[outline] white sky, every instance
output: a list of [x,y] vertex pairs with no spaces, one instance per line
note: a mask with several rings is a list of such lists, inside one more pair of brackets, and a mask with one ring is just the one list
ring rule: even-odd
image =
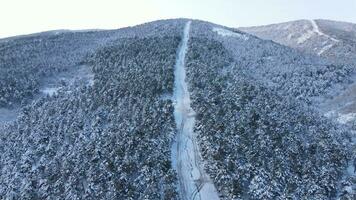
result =
[[298,19],[316,19],[320,18],[351,22],[356,23],[356,0],[0,0],[0,38],[17,35],[57,29],[113,29],[142,23],[159,19],[176,18],[181,17],[199,19],[205,20],[232,27],[260,25],[280,22]]

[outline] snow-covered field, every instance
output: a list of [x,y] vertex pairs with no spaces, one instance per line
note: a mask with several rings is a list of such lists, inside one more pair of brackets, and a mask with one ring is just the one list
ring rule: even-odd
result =
[[191,24],[190,20],[185,26],[183,39],[179,50],[175,68],[174,99],[175,102],[174,115],[178,131],[178,134],[175,145],[173,145],[172,155],[177,157],[173,159],[173,164],[178,173],[180,194],[182,199],[194,199],[209,200],[220,199],[214,185],[204,170],[202,165],[202,161],[195,135],[194,136],[195,113],[190,104],[190,95],[188,90],[188,86],[186,82],[185,58],[188,47],[189,33]]

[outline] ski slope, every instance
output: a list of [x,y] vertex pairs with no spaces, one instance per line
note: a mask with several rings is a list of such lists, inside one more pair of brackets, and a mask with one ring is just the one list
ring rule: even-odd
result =
[[181,199],[190,200],[190,199],[203,200],[211,200],[220,199],[214,185],[206,173],[203,168],[202,161],[195,135],[194,136],[195,113],[190,104],[191,100],[186,81],[185,58],[188,47],[189,36],[191,21],[188,21],[184,29],[184,35],[178,51],[178,54],[174,74],[175,78],[174,85],[174,99],[175,103],[174,108],[174,115],[176,124],[178,131],[176,142],[172,150],[172,155],[176,158],[173,158],[173,164],[178,173],[179,183],[179,187]]
[[324,36],[329,39],[335,42],[340,42],[339,40],[334,38],[331,36],[326,34],[320,30],[318,25],[317,24],[315,20],[310,20],[310,22],[313,28],[313,32],[317,34],[317,35]]

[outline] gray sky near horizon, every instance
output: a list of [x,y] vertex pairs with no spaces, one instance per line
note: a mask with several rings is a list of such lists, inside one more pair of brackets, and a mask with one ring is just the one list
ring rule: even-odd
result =
[[178,18],[182,17],[187,18],[200,19],[231,27],[252,26],[283,22],[300,19],[328,19],[356,23],[356,0],[0,0],[0,38],[57,29],[114,29],[138,24],[159,19]]

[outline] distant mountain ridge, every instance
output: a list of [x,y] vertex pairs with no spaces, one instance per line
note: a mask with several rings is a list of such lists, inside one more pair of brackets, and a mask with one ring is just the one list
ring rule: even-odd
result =
[[240,27],[238,29],[268,40],[272,40],[276,42],[305,52],[325,57],[340,62],[356,63],[356,24],[350,23],[319,19],[315,20],[300,20],[276,24],[262,26],[248,27]]

